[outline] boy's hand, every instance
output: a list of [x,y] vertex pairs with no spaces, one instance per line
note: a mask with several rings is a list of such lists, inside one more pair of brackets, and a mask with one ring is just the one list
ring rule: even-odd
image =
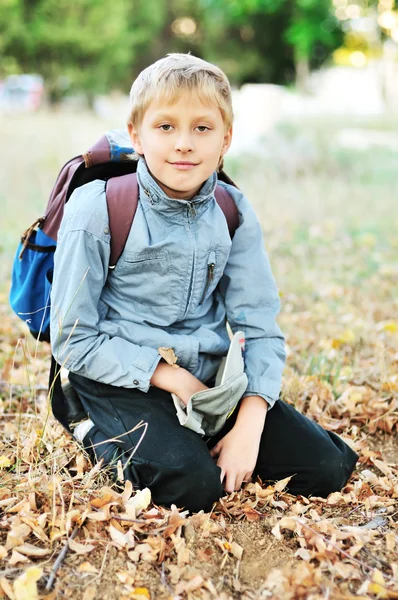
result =
[[255,436],[250,429],[242,430],[235,425],[230,432],[223,437],[210,451],[211,456],[218,457],[217,464],[221,469],[220,479],[222,484],[225,477],[224,488],[226,492],[230,493],[241,488],[242,483],[250,480],[257,461],[261,435]]
[[235,425],[210,451],[211,456],[218,457],[217,464],[221,469],[221,483],[225,479],[224,489],[229,493],[240,489],[242,483],[250,480],[256,464],[268,405],[260,396],[248,396],[242,400]]
[[164,362],[160,362],[152,376],[151,381],[151,385],[172,393],[178,396],[182,402],[186,405],[193,394],[199,391],[209,389],[188,371],[182,368],[175,368]]

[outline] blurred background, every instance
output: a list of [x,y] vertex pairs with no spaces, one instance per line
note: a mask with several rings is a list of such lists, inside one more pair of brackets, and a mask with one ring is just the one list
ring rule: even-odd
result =
[[[125,127],[130,85],[141,69],[169,52],[191,52],[222,67],[232,83],[235,118],[234,142],[226,161],[226,169],[253,203],[263,225],[265,240],[283,302],[282,322],[292,353],[291,364],[305,373],[340,373],[362,350],[365,337],[377,346],[377,378],[386,372],[385,346],[396,348],[397,324],[398,241],[397,180],[398,156],[398,7],[394,0],[119,0],[2,0],[0,15],[0,193],[1,213],[0,266],[2,315],[6,311],[11,262],[21,233],[43,212],[58,171],[69,158],[86,150],[106,129]],[[390,351],[388,365],[398,362],[398,353]]]

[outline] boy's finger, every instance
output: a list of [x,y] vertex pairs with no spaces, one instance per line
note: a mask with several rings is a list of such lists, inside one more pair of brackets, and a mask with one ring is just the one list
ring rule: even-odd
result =
[[218,456],[220,452],[218,443],[210,450],[210,454],[212,457],[217,456]]
[[220,476],[220,481],[222,484],[225,476],[225,472],[224,469],[220,467],[221,471]]
[[231,493],[235,491],[235,477],[233,474],[229,473],[227,473],[226,476],[226,480],[224,488],[227,493]]

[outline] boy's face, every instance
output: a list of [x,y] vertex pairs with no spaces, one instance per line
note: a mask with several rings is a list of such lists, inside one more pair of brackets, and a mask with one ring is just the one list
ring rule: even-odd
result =
[[136,128],[129,123],[129,131],[134,149],[144,156],[150,172],[164,192],[170,197],[181,199],[190,199],[194,197],[206,179],[216,170],[221,156],[225,154],[231,144],[232,128],[226,132],[220,108],[211,103],[205,104],[192,94],[185,92],[174,103],[166,104],[160,101],[153,101],[145,112],[142,123]]

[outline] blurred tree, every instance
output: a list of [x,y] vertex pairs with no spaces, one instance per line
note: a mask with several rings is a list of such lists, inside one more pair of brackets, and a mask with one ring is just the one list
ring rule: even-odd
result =
[[85,91],[90,100],[95,94],[110,89],[124,77],[131,63],[131,36],[128,25],[128,4],[123,0],[102,0],[98,2],[90,0],[3,0],[0,16],[0,50],[5,64],[12,58],[22,72],[39,73],[44,76],[51,100],[56,101],[67,86]]
[[338,21],[333,13],[330,0],[201,0],[208,9],[205,14],[206,21],[211,28],[215,22],[224,27],[225,36],[219,36],[219,44],[215,44],[214,51],[218,53],[218,46],[230,41],[229,46],[234,45],[228,34],[229,29],[234,32],[233,38],[240,43],[241,54],[247,54],[241,41],[246,42],[248,60],[242,61],[246,68],[249,64],[248,74],[251,81],[269,81],[275,83],[289,83],[294,73],[299,87],[305,87],[305,82],[311,68],[319,66],[341,42],[342,34]]
[[168,52],[189,52],[213,61],[222,66],[234,84],[239,85],[248,82],[290,83],[295,78],[301,83],[311,68],[322,63],[340,42],[335,16],[330,14],[330,0],[129,0],[73,0],[3,0],[0,15],[0,77],[11,71],[36,72],[44,76],[47,88],[55,102],[66,88],[84,90],[89,98],[93,99],[94,95],[119,86],[126,90],[139,71]]

